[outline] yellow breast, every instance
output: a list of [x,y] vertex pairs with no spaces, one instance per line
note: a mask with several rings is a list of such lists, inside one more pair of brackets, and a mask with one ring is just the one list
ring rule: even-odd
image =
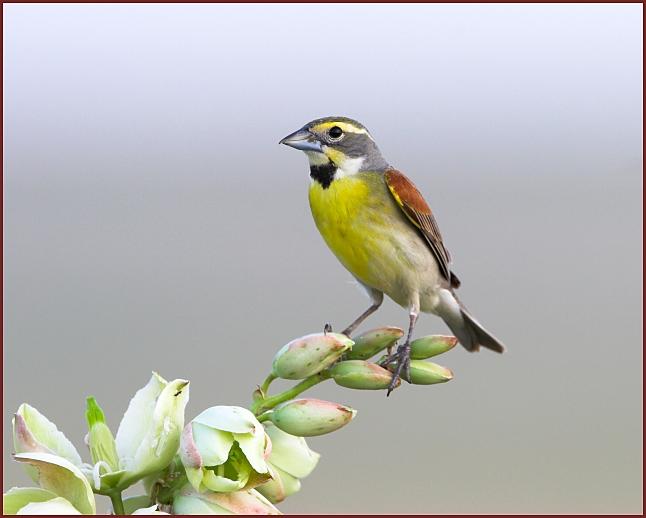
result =
[[383,205],[385,200],[374,191],[381,186],[374,183],[380,179],[365,176],[361,174],[336,179],[325,189],[317,182],[312,182],[309,192],[311,210],[318,229],[329,247],[346,268],[364,283],[374,286],[377,281],[377,273],[371,257],[380,256],[382,245],[381,233],[384,224],[384,210],[380,210],[379,205]]

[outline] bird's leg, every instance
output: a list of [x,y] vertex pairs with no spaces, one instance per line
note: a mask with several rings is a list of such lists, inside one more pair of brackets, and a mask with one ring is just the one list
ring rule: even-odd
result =
[[384,300],[384,296],[383,292],[374,289],[360,283],[369,295],[372,301],[372,305],[362,313],[354,322],[344,329],[341,333],[348,337],[362,322],[376,311],[378,310]]
[[410,344],[415,324],[418,317],[418,311],[416,308],[412,308],[409,315],[409,327],[407,336],[405,342],[399,346],[395,354],[388,357],[380,363],[382,366],[386,367],[390,364],[396,362],[396,364],[392,379],[387,392],[387,397],[394,390],[403,370],[403,378],[410,382]]
[[381,304],[373,304],[345,329],[341,333],[349,337],[354,330],[369,316],[373,313],[379,308]]

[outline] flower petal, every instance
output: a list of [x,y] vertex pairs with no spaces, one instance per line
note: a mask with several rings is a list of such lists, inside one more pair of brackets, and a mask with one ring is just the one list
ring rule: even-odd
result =
[[173,500],[173,513],[177,515],[212,515],[229,515],[233,513],[214,503],[209,502],[197,496],[184,496],[180,495]]
[[178,451],[181,433],[184,426],[184,410],[189,398],[189,382],[180,378],[168,383],[155,373],[148,384],[135,395],[128,408],[117,433],[116,442],[119,455],[120,467],[128,472],[119,483],[119,488],[124,488],[149,475],[165,469],[170,463]]
[[268,500],[255,490],[241,491],[233,493],[212,493],[204,495],[204,498],[226,509],[234,514],[249,515],[277,515],[282,514],[279,510],[272,505]]
[[61,497],[57,497],[50,500],[42,502],[37,502],[29,503],[18,511],[17,515],[82,515],[67,499]]
[[226,462],[234,442],[234,434],[216,429],[197,422],[193,422],[192,427],[193,439],[197,447],[202,460],[202,466],[217,466]]
[[22,453],[13,455],[15,460],[29,464],[38,470],[38,482],[41,487],[67,499],[77,510],[84,514],[95,514],[96,510],[94,496],[91,487],[84,474],[76,466],[66,459],[51,454],[35,452],[37,453]]
[[30,503],[38,502],[42,502],[56,498],[56,494],[44,489],[28,487],[28,488],[20,487],[22,488],[14,487],[3,495],[3,514],[8,515],[15,515],[21,508]]
[[29,437],[39,445],[43,446],[52,453],[68,460],[76,466],[80,466],[82,463],[81,457],[74,446],[58,428],[35,408],[27,404],[22,404],[19,408],[13,421],[14,429],[14,446],[17,453],[21,453],[27,451],[46,451],[42,449],[25,449],[26,443],[19,440],[20,436],[25,439]]
[[120,459],[134,459],[138,448],[144,439],[152,423],[154,411],[157,399],[168,382],[156,373],[153,374],[147,385],[137,391],[135,395],[131,400],[119,426],[115,440]]
[[239,478],[236,480],[232,480],[223,476],[219,476],[212,470],[205,469],[203,472],[204,476],[202,482],[204,486],[212,491],[223,492],[231,492],[241,490],[246,484],[249,477],[249,473],[239,472],[237,474]]
[[174,499],[173,510],[174,514],[220,514],[277,515],[282,514],[267,499],[254,490],[242,491],[226,493],[217,493],[209,492],[205,493],[187,492],[184,491]]
[[177,379],[168,383],[157,399],[151,424],[135,456],[133,470],[137,472],[138,479],[142,477],[163,469],[170,463],[177,452],[179,447],[181,433],[184,427],[184,411],[189,399],[189,382],[182,379]]
[[265,429],[272,442],[272,452],[269,459],[272,464],[295,477],[299,478],[303,478],[309,475],[314,469],[319,461],[320,455],[309,448],[304,438],[289,434],[281,430],[276,426],[271,423],[265,423]]
[[259,473],[268,473],[269,469],[265,460],[265,448],[266,442],[264,430],[260,427],[258,428],[259,434],[240,434],[234,433],[233,437],[238,443],[242,451],[254,470]]
[[149,507],[151,503],[151,497],[148,495],[139,495],[123,499],[124,509],[125,514],[128,515],[133,514],[136,510]]
[[220,430],[237,433],[249,433],[259,426],[259,423],[253,414],[248,410],[244,408],[235,406],[215,406],[205,410],[192,420],[194,421]]
[[268,499],[271,503],[278,503],[282,501],[287,497],[297,492],[301,489],[301,480],[295,477],[275,466],[272,466],[272,479],[256,488],[256,490]]
[[157,505],[153,505],[153,506],[142,508],[140,508],[133,512],[132,515],[167,515],[170,513],[163,512],[158,510]]
[[256,487],[255,489],[272,503],[274,504],[282,502],[287,497],[284,486],[277,467],[270,465],[270,473],[272,477],[270,480]]
[[190,484],[197,491],[199,491],[201,487],[204,474],[204,470],[201,468],[196,468],[186,467],[185,471]]
[[100,485],[101,487],[95,489],[105,490],[119,486],[123,478],[125,478],[127,471],[123,470],[101,474],[99,478]]

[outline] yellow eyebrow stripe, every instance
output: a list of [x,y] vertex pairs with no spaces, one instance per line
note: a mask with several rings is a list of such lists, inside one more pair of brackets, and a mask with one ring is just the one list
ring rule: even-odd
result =
[[316,125],[313,129],[318,132],[324,132],[333,126],[337,126],[347,133],[365,134],[369,133],[364,128],[360,128],[346,122],[334,121],[331,121],[322,123]]

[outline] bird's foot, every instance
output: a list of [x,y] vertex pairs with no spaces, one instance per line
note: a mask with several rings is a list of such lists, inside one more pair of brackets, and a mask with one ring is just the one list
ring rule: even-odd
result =
[[350,338],[351,332],[352,334],[353,328],[351,327],[349,327],[345,329],[340,333]]
[[398,384],[401,376],[410,383],[410,343],[407,339],[406,343],[400,345],[395,353],[388,356],[378,364],[394,373],[387,391],[387,397],[391,393]]
[[333,329],[330,323],[325,323],[323,330],[324,335],[325,334],[330,333],[334,330]]

